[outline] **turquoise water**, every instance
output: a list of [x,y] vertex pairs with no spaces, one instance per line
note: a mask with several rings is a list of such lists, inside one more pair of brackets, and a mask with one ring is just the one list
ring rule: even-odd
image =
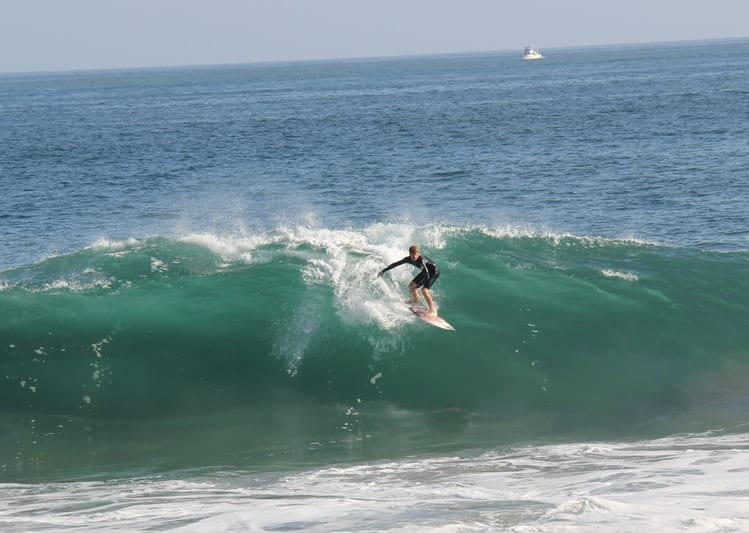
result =
[[[471,485],[471,460],[495,470],[538,457],[560,474],[572,466],[552,446],[578,446],[569,452],[595,471],[634,446],[677,453],[693,441],[700,450],[731,448],[725,464],[743,461],[749,357],[749,170],[747,155],[747,41],[733,41],[547,51],[544,61],[527,64],[516,53],[290,64],[0,76],[0,424],[0,478],[6,499],[22,510],[29,487],[65,502],[80,490],[106,508],[129,483],[164,494],[161,519],[140,512],[123,528],[152,528],[207,497],[199,489],[185,501],[179,487],[217,483],[236,505],[251,491],[270,490],[290,506],[296,491],[363,489],[386,460],[409,473],[412,460],[429,472],[435,461]],[[448,519],[436,508],[374,527],[462,525],[557,525],[558,513],[576,515],[566,486],[540,503],[503,501],[500,518],[484,519],[449,497],[442,507],[457,509]],[[377,279],[380,268],[404,256],[413,242],[439,264],[442,274],[433,291],[441,313],[457,330],[444,332],[416,320],[402,302],[414,272],[407,265]],[[256,523],[234,514],[214,526],[330,530],[336,520],[277,522],[269,516]],[[47,527],[85,527],[63,502],[43,515]],[[401,498],[421,482],[447,492],[440,479],[412,475],[382,497]],[[591,491],[580,508],[635,519]],[[24,519],[40,512],[31,508],[2,516],[6,528],[23,530]],[[522,493],[532,493],[545,483],[531,476]],[[647,460],[636,461],[639,479],[648,479]],[[733,469],[717,472],[728,491]],[[202,524],[211,511],[176,525]]]
[[[654,432],[667,418],[684,416],[711,404],[717,409],[698,422],[708,429],[717,418],[738,424],[744,420],[749,314],[745,271],[749,255],[657,246],[638,242],[560,236],[510,235],[470,228],[381,226],[358,231],[298,230],[226,241],[203,235],[101,243],[82,251],[4,272],[0,300],[4,311],[0,398],[6,407],[6,444],[20,473],[75,464],[66,448],[84,441],[98,455],[98,440],[122,439],[121,430],[173,424],[228,439],[185,459],[201,466],[228,461],[250,469],[258,455],[296,449],[300,462],[327,455],[308,445],[314,442],[357,443],[346,455],[350,461],[376,453],[393,429],[409,434],[406,443],[384,445],[387,455],[455,445],[472,447],[538,438],[557,439],[582,434],[600,438],[636,437]],[[443,273],[435,293],[443,314],[458,330],[451,335],[418,322],[404,306],[404,287],[414,272],[402,270],[383,282],[375,274],[404,248],[388,242],[417,235],[439,255]],[[85,456],[86,472],[115,467],[107,455],[100,461]],[[175,446],[174,434],[147,435],[157,447]],[[163,458],[146,455],[126,459],[158,468]],[[670,431],[693,428],[695,420],[666,424]],[[249,416],[248,426],[236,436],[238,422]],[[116,447],[131,448],[128,437]]]

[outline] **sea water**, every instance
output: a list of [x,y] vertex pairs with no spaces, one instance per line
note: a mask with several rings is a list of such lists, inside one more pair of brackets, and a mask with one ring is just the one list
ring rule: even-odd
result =
[[[749,527],[749,416],[749,89],[749,42],[743,40],[550,50],[543,61],[523,62],[516,53],[0,76],[0,527],[5,531],[74,530],[441,530],[445,531],[648,530],[738,531]],[[379,269],[404,256],[412,243],[437,262],[442,274],[433,291],[441,313],[458,331],[444,332],[416,320],[402,303],[414,271],[405,265],[377,279]]]

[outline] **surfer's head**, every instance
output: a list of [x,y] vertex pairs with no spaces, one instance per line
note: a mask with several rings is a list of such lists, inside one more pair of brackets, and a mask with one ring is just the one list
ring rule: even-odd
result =
[[414,244],[409,247],[409,254],[412,260],[414,260],[418,259],[420,255],[420,251],[418,246]]

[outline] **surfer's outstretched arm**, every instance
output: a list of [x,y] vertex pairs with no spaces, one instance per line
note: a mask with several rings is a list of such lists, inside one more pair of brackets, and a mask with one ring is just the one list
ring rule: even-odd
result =
[[406,263],[409,262],[410,257],[407,256],[399,261],[392,263],[383,269],[378,273],[378,277],[380,277],[386,272],[396,267]]

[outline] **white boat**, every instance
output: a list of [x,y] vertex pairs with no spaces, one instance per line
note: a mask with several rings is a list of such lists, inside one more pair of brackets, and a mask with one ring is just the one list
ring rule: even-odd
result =
[[538,50],[533,47],[525,47],[522,58],[525,60],[532,60],[543,59],[544,57]]

